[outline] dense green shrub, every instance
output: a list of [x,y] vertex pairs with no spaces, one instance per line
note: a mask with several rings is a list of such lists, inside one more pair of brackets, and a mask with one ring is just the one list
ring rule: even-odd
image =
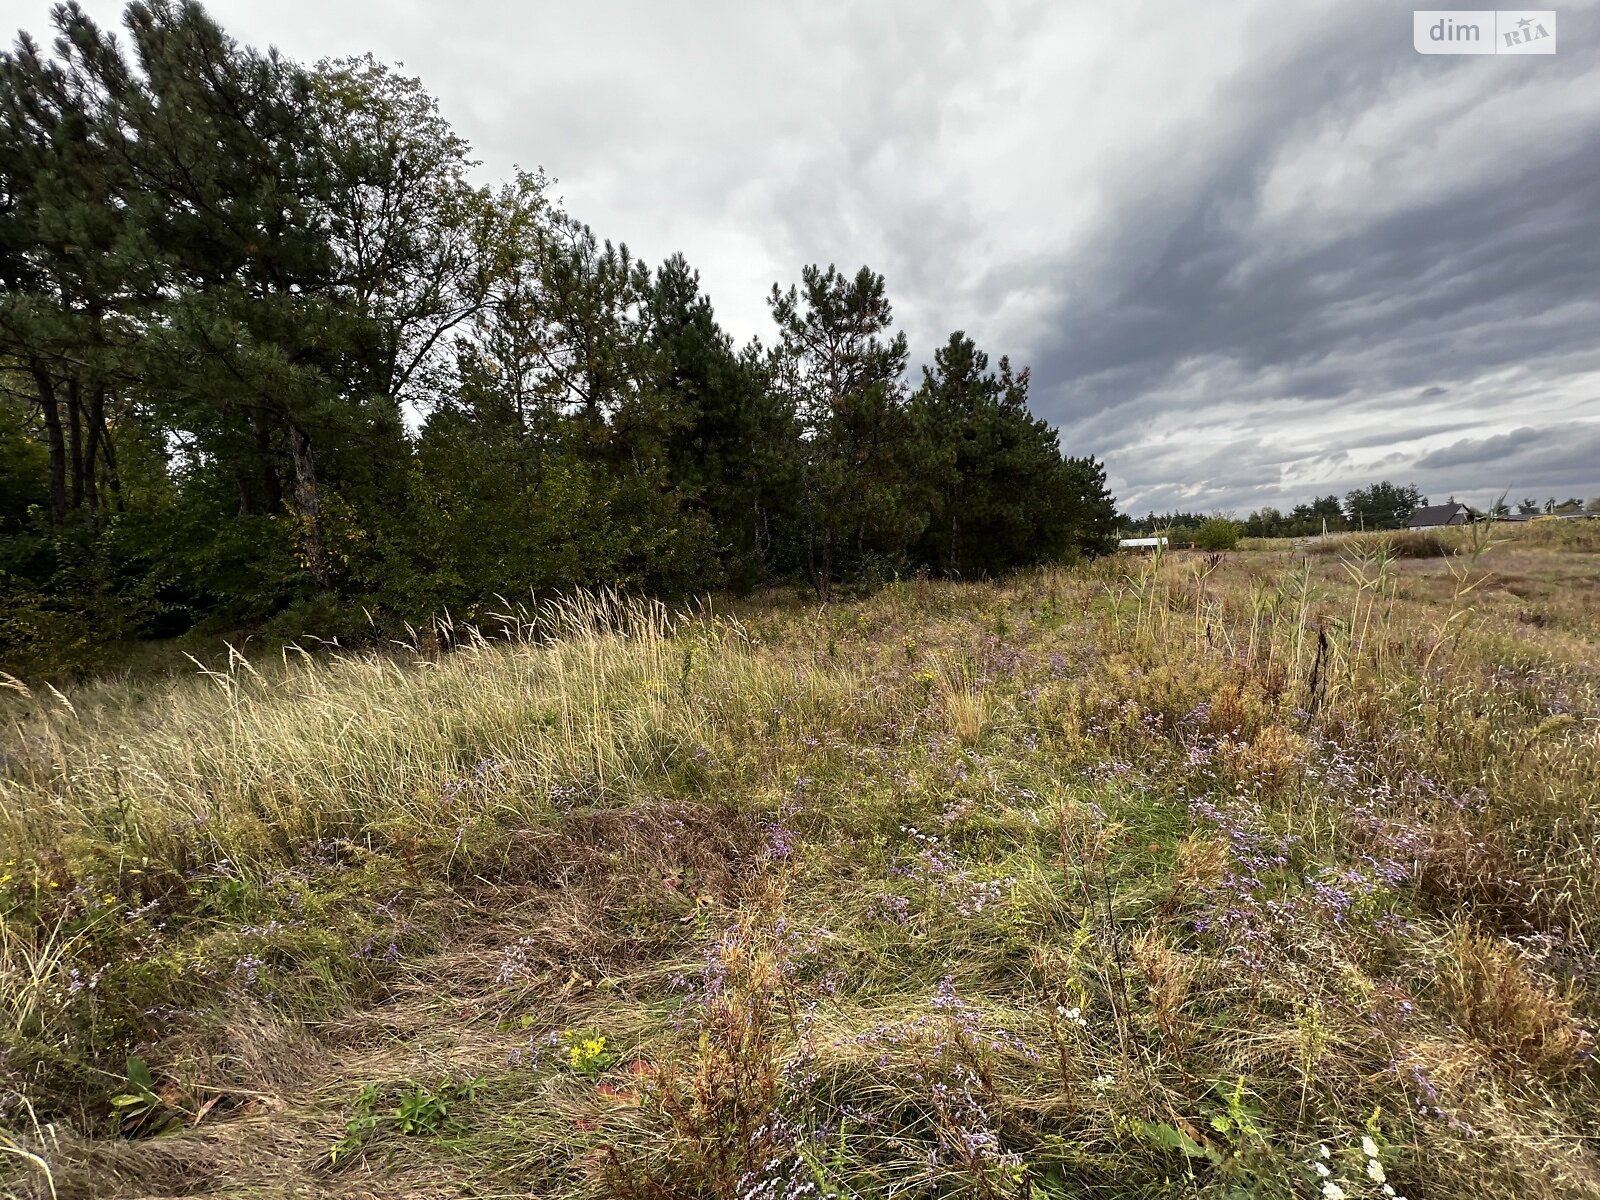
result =
[[1237,546],[1240,535],[1239,524],[1225,517],[1218,516],[1206,520],[1193,533],[1193,543],[1196,548],[1212,552],[1231,550]]

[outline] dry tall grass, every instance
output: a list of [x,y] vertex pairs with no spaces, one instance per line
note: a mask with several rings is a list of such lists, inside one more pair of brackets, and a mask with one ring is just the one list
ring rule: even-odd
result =
[[12,1029],[0,1033],[0,1165],[19,1194],[689,1195],[1310,1196],[1331,1182],[1349,1196],[1588,1196],[1600,1190],[1595,1069],[1600,609],[1581,537],[1541,531],[1435,558],[1403,558],[1384,540],[1354,542],[1336,555],[1125,558],[988,585],[898,584],[856,605],[807,610],[775,598],[684,614],[607,595],[507,616],[491,640],[461,629],[379,653],[227,660],[153,681],[11,690],[0,800],[0,998]]

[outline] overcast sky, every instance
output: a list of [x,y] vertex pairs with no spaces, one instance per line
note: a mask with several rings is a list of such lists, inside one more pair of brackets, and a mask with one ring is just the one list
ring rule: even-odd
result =
[[[1560,6],[1555,56],[1419,56],[1412,47],[1412,8],[1383,0],[947,3],[679,1],[536,3],[507,0],[215,0],[207,6],[235,37],[307,60],[369,51],[420,76],[495,179],[517,165],[547,168],[573,213],[653,261],[683,250],[735,336],[771,338],[765,293],[812,261],[882,271],[917,362],[959,327],[992,353],[1033,367],[1035,411],[1059,424],[1068,450],[1101,456],[1125,508],[1251,509],[1386,478],[1419,484],[1431,499],[1600,494],[1600,1]],[[47,33],[49,6],[41,0],[4,0],[7,24]],[[119,22],[121,3],[86,0],[98,19]]]

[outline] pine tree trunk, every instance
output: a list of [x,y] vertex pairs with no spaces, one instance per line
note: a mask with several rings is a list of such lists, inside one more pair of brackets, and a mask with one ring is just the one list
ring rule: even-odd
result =
[[100,454],[100,441],[104,433],[104,416],[105,398],[103,388],[96,386],[91,392],[86,416],[87,420],[86,443],[84,456],[85,472],[83,484],[85,503],[94,522],[98,523],[99,509],[98,471],[97,460]]
[[50,461],[50,506],[52,523],[59,526],[64,523],[67,509],[66,490],[66,451],[58,399],[55,393],[54,382],[47,368],[38,359],[30,359],[30,368],[35,381],[46,427]]
[[107,483],[114,500],[115,510],[120,513],[125,511],[125,503],[122,495],[120,478],[113,444],[106,422],[103,407],[99,418],[101,423],[100,445],[107,472]]
[[71,504],[73,509],[81,509],[85,501],[83,440],[83,420],[81,386],[80,381],[75,377],[68,380],[67,397],[68,427],[71,473]]
[[313,580],[320,591],[330,591],[332,586],[324,538],[314,457],[309,437],[297,424],[290,422],[291,450],[295,473],[295,501],[303,522],[307,563]]
[[831,599],[832,569],[832,545],[831,532],[825,529],[821,533],[821,546],[819,555],[816,536],[808,540],[808,556],[810,560],[814,586],[820,603],[828,603]]
[[250,417],[252,430],[260,460],[261,480],[265,493],[266,512],[275,514],[283,508],[283,498],[282,483],[274,461],[271,434],[268,426],[259,413],[253,412]]

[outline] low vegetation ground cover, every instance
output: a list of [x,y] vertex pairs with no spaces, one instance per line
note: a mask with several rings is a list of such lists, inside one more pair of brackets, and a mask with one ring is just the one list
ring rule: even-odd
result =
[[182,674],[10,691],[0,804],[0,1171],[17,1195],[1299,1197],[1591,1196],[1600,1191],[1594,1054],[1600,713],[1600,560],[1576,533],[1452,533],[1447,555],[1399,558],[1381,538],[1314,555],[1266,552],[1112,559],[985,584],[904,583],[825,609],[777,596],[682,614],[605,596],[522,614],[505,641],[252,661],[237,655]]

